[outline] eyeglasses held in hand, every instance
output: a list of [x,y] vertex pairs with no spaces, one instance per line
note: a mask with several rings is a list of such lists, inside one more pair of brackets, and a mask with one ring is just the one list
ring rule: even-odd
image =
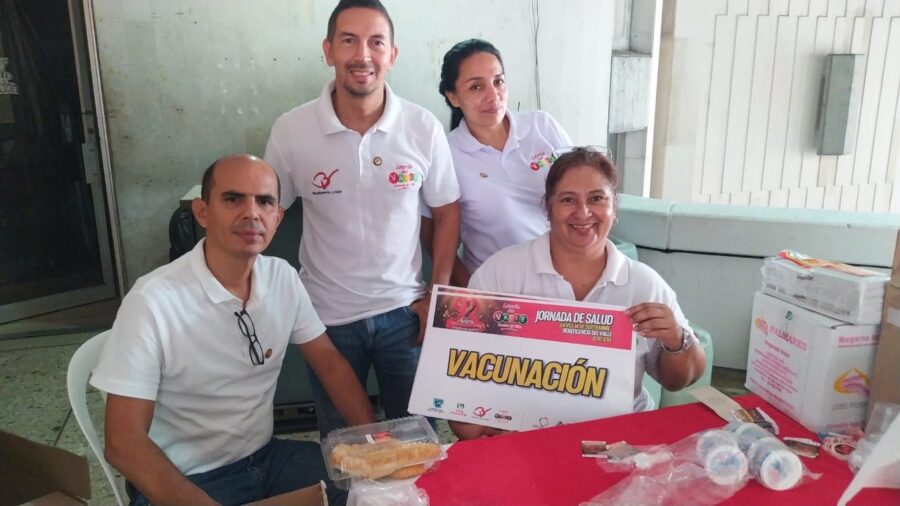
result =
[[237,318],[239,327],[243,335],[249,339],[249,353],[252,365],[263,365],[265,361],[265,357],[262,348],[255,331],[255,327],[249,313],[242,309],[240,312],[233,312]]

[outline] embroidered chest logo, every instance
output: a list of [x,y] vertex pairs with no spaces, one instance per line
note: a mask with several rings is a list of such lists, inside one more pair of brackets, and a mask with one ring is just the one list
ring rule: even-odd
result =
[[549,155],[544,152],[540,152],[535,154],[531,158],[531,162],[529,166],[533,171],[540,171],[541,169],[548,168],[558,157],[554,154],[549,154]]
[[328,194],[338,194],[342,192],[341,190],[335,190],[327,191],[332,181],[333,176],[340,170],[336,169],[327,174],[323,171],[318,172],[313,176],[312,183],[313,186],[324,191],[313,191],[313,195]]
[[422,178],[420,174],[414,172],[412,164],[401,164],[396,165],[395,169],[388,174],[388,180],[395,190],[402,190],[416,187],[417,183],[420,183]]

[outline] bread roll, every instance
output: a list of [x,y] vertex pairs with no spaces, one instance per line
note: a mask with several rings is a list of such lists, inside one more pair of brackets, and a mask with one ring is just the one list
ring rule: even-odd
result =
[[[354,477],[369,479],[376,479],[391,475],[396,472],[402,471],[401,476],[414,471],[413,469],[406,470],[402,469],[440,458],[441,452],[440,447],[437,443],[415,442],[403,442],[395,440],[388,440],[370,444],[339,444],[334,447],[331,457],[333,467]],[[424,464],[418,472],[408,476],[414,476],[424,471]]]

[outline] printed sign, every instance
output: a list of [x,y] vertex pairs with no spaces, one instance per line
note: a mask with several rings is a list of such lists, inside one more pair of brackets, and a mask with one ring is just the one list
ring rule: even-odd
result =
[[0,57],[0,95],[15,95],[19,93],[17,85],[14,81],[12,73],[8,71],[9,59],[4,57]]
[[502,294],[438,286],[432,298],[426,333],[409,407],[411,413],[514,430],[525,430],[628,413],[632,412],[635,375],[635,341],[630,320],[621,307]]

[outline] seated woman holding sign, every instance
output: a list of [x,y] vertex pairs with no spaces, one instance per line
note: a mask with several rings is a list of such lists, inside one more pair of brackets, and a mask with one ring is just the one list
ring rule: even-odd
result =
[[[576,148],[557,159],[548,172],[543,203],[550,222],[550,231],[536,239],[503,249],[486,260],[470,279],[469,288],[504,293],[538,296],[626,307],[637,335],[634,404],[634,412],[655,409],[654,402],[640,382],[645,371],[671,392],[692,384],[703,374],[706,358],[677,302],[675,293],[659,275],[646,265],[630,259],[620,252],[607,237],[616,218],[616,169],[605,156],[589,148]],[[461,440],[502,433],[501,430],[478,425],[451,421],[450,427]]]

